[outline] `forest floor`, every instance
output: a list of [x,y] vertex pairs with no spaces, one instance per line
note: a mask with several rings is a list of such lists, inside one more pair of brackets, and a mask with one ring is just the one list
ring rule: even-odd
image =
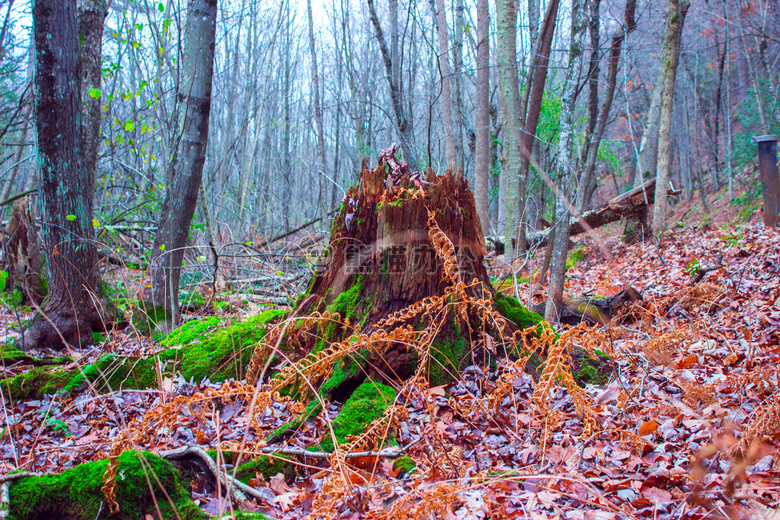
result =
[[[644,297],[608,327],[580,327],[570,335],[572,344],[589,344],[609,356],[610,376],[606,384],[588,385],[574,393],[557,378],[547,382],[545,406],[539,404],[538,380],[505,361],[486,371],[467,366],[449,386],[422,388],[415,398],[398,400],[406,411],[396,438],[417,468],[406,472],[390,458],[367,457],[333,465],[329,459],[299,458],[292,473],[251,478],[259,495],[238,505],[241,510],[260,512],[269,518],[303,518],[327,504],[330,518],[529,518],[533,519],[692,518],[780,518],[780,269],[780,232],[764,228],[757,215],[720,227],[677,226],[657,244],[623,245],[616,226],[580,242],[582,259],[568,271],[566,293],[572,296],[610,296],[630,284]],[[182,395],[226,391],[220,383],[163,379],[156,388],[95,394],[88,389],[66,398],[47,396],[3,404],[0,475],[21,468],[41,472],[57,472],[84,462],[106,458],[113,443],[130,424]],[[192,444],[214,450],[227,441],[241,441],[248,427],[248,401],[237,398],[208,414],[190,414],[185,409],[174,419],[175,428],[138,447],[155,452]],[[129,329],[111,332],[99,346],[73,355],[73,363],[83,366],[108,351],[120,356],[137,357],[161,351],[160,344]],[[191,480],[192,498],[210,515],[233,513],[222,489],[202,477]],[[327,434],[328,420],[320,414],[283,440],[288,448],[306,448]],[[293,419],[286,406],[262,415],[270,430]],[[223,306],[219,312],[230,315],[255,313],[258,306]],[[19,317],[3,306],[0,327],[10,330]],[[32,368],[23,360],[3,368],[7,377]],[[528,303],[529,283],[520,283],[517,289],[522,303]],[[331,420],[338,416],[342,403],[331,403],[326,413]],[[695,285],[697,273],[713,266]],[[335,486],[334,471],[343,477]],[[42,358],[52,353],[30,352]]]

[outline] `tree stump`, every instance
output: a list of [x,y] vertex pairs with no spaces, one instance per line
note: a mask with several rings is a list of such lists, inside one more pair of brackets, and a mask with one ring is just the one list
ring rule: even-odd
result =
[[28,199],[25,197],[12,205],[11,216],[5,230],[7,239],[3,239],[2,259],[0,263],[0,271],[5,271],[5,275],[0,274],[0,278],[7,275],[7,279],[0,283],[1,287],[12,295],[18,290],[20,296],[19,301],[15,301],[15,296],[11,296],[14,303],[26,305],[33,303],[37,305],[41,304],[46,294],[45,280],[42,275],[43,265],[42,253],[33,218],[30,211]]
[[[292,315],[303,319],[287,328],[280,342],[293,358],[309,357],[306,367],[315,366],[329,355],[335,366],[323,366],[314,377],[316,385],[324,382],[319,391],[329,398],[343,401],[368,375],[379,382],[405,380],[426,364],[425,374],[431,384],[442,384],[456,377],[458,371],[492,356],[502,356],[515,347],[507,348],[515,331],[538,325],[544,320],[503,295],[498,302],[483,262],[486,250],[474,199],[465,179],[450,172],[440,177],[429,171],[425,177],[395,160],[393,145],[380,156],[379,166],[371,171],[364,162],[358,185],[350,188],[332,226],[329,246],[318,261],[316,273]],[[262,363],[255,355],[246,379],[251,383],[256,382]],[[350,350],[347,360],[339,351]],[[350,345],[367,345],[362,351]]]

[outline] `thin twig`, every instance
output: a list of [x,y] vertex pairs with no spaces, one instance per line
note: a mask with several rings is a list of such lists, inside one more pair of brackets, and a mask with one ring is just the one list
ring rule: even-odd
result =
[[[215,477],[224,484],[229,493],[231,500],[235,504],[240,503],[246,500],[246,493],[256,498],[263,498],[258,496],[256,491],[230,476],[220,470],[211,456],[206,451],[199,447],[193,446],[185,446],[178,448],[165,451],[160,453],[160,456],[167,459],[180,459],[189,456],[195,456],[199,458],[204,462]],[[251,490],[255,493],[247,493],[246,488]]]
[[36,472],[29,472],[25,471],[25,472],[14,473],[12,474],[0,475],[0,484],[4,484],[11,481],[23,478],[40,476],[43,474]]

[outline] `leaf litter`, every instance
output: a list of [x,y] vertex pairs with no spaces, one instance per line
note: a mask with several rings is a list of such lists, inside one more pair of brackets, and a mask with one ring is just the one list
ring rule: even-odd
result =
[[[250,482],[259,495],[234,506],[204,478],[193,480],[193,496],[209,515],[226,514],[234,507],[261,512],[269,518],[528,518],[532,519],[737,518],[777,518],[780,501],[778,440],[780,433],[780,237],[777,231],[752,223],[734,230],[677,229],[659,242],[629,246],[608,239],[609,261],[597,245],[587,245],[584,259],[569,271],[566,292],[578,296],[615,294],[629,284],[644,295],[605,328],[580,326],[565,333],[571,345],[590,345],[608,353],[615,373],[605,386],[567,387],[561,375],[532,374],[506,359],[491,368],[468,366],[449,386],[429,388],[417,380],[418,392],[401,392],[396,404],[404,410],[396,424],[395,441],[417,466],[411,473],[401,474],[391,459],[369,456],[355,459],[298,457],[294,477],[256,475]],[[106,458],[117,439],[132,424],[178,397],[224,392],[231,384],[169,380],[159,389],[94,395],[89,389],[73,396],[53,396],[11,403],[6,397],[0,421],[3,433],[0,456],[3,474],[18,469],[55,473],[81,463]],[[253,443],[295,418],[290,405],[277,400],[249,421],[250,397],[238,394],[218,408],[179,409],[143,448],[158,452],[190,444],[215,450],[230,442]],[[329,402],[325,413],[304,420],[296,430],[285,433],[275,447],[307,449],[321,439],[342,404]],[[79,365],[95,361],[108,349],[128,358],[155,352],[156,344],[128,332],[114,332],[103,347],[80,352]],[[30,368],[28,363],[4,367],[6,377]],[[719,265],[693,286],[698,268]],[[340,473],[341,488],[333,489],[333,473]]]

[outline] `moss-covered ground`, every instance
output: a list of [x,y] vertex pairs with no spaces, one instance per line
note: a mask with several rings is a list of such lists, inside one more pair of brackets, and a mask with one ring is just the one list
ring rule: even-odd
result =
[[599,350],[595,350],[596,358],[592,358],[585,350],[579,350],[572,353],[572,370],[575,380],[579,385],[584,386],[587,384],[596,385],[602,385],[606,383],[614,372],[613,367],[608,355]]
[[[159,343],[167,349],[153,357],[140,359],[121,358],[110,355],[103,356],[98,362],[85,367],[66,370],[54,368],[37,367],[2,382],[4,387],[14,399],[40,398],[44,395],[64,391],[68,392],[84,389],[89,381],[93,383],[100,392],[130,388],[142,389],[155,387],[165,378],[180,374],[187,380],[200,381],[205,378],[218,382],[233,378],[240,379],[244,377],[254,347],[265,334],[268,323],[281,316],[285,311],[269,310],[240,322],[227,324],[220,318],[210,317],[186,323],[172,332]],[[14,360],[17,351],[8,349],[9,357]]]
[[118,489],[117,502],[122,506],[118,514],[110,515],[101,489],[108,459],[80,465],[59,474],[24,478],[14,482],[10,489],[10,519],[19,520],[56,519],[81,520],[94,520],[98,518],[110,518],[118,520],[136,520],[149,514],[156,518],[179,518],[183,520],[206,519],[207,515],[189,499],[189,492],[179,480],[179,472],[170,463],[151,453],[129,451],[120,455],[117,476]]
[[399,477],[408,475],[416,469],[416,464],[412,458],[408,456],[403,456],[396,459],[393,465],[394,471],[398,471],[398,475]]
[[432,346],[430,360],[428,368],[428,379],[431,386],[437,386],[447,384],[458,376],[461,366],[466,361],[466,365],[472,364],[466,359],[470,357],[471,349],[468,340],[462,336],[459,328],[455,325],[451,334],[441,334],[436,342]]

